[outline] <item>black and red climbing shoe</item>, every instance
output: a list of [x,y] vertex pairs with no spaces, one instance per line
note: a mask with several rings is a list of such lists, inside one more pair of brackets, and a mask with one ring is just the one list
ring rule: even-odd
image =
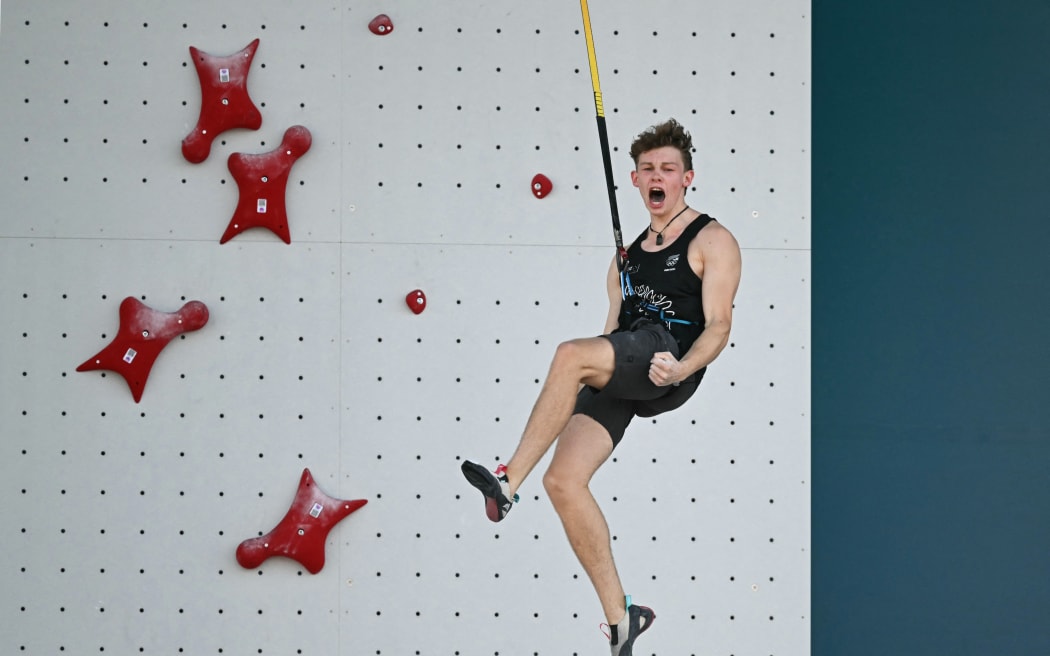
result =
[[506,467],[501,463],[493,473],[481,465],[468,461],[464,461],[461,466],[461,470],[469,483],[482,492],[485,499],[486,514],[491,521],[498,522],[502,520],[518,500],[518,494],[509,497],[509,485],[506,473]]

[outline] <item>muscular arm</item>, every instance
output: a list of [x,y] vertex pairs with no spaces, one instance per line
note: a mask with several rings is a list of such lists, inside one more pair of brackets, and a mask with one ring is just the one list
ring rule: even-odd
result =
[[738,244],[730,232],[718,224],[713,224],[699,233],[690,247],[690,261],[699,263],[698,267],[702,272],[702,299],[705,322],[704,330],[685,355],[676,361],[668,353],[654,355],[650,378],[658,385],[668,385],[681,381],[714,361],[727,344],[731,328],[733,303],[739,283],[741,271],[741,258]]
[[728,342],[732,321],[733,303],[741,275],[741,258],[738,244],[730,232],[719,225],[714,225],[715,230],[702,232],[698,236],[700,254],[703,264],[702,291],[705,326],[703,332],[680,361],[685,370],[681,377],[686,377],[711,363],[720,353]]

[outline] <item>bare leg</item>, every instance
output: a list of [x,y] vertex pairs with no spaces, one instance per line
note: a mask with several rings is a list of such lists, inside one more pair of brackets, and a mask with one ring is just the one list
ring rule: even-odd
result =
[[612,555],[610,534],[606,520],[589,489],[589,483],[594,473],[612,453],[613,445],[607,431],[590,417],[573,415],[559,441],[550,466],[544,477],[544,486],[562,522],[570,543],[579,561],[589,576],[601,603],[608,623],[614,626],[625,616],[625,595]]
[[615,363],[612,345],[606,338],[597,337],[569,341],[561,344],[556,351],[546,380],[530,416],[517,449],[507,465],[507,474],[511,497],[569,422],[581,383],[601,388],[607,384],[612,375]]

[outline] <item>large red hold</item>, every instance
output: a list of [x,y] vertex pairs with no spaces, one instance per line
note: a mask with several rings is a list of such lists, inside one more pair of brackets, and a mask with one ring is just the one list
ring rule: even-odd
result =
[[170,340],[184,333],[198,330],[207,323],[209,316],[208,308],[201,301],[190,301],[173,313],[158,312],[135,298],[127,297],[122,302],[119,309],[119,327],[117,335],[107,347],[77,367],[77,371],[106,370],[117,372],[126,380],[136,404],[140,401],[151,369],[157,357]]
[[318,573],[325,565],[325,543],[330,530],[345,517],[367,504],[367,500],[342,500],[326,495],[316,484],[308,468],[303,471],[296,495],[286,515],[274,529],[265,535],[243,541],[236,550],[236,559],[241,566],[247,569],[259,567],[264,561],[274,556],[284,556],[299,562],[312,574]]
[[259,44],[258,38],[240,51],[224,58],[211,55],[191,46],[189,50],[198,75],[201,89],[201,106],[198,121],[190,134],[182,141],[182,153],[187,160],[193,163],[199,163],[207,159],[214,139],[223,132],[236,128],[258,129],[262,123],[261,113],[250,98],[247,89],[247,78],[254,55]]
[[255,227],[263,227],[272,231],[286,243],[291,243],[286,204],[286,188],[292,166],[311,147],[312,139],[310,131],[302,126],[294,126],[285,131],[281,144],[275,150],[262,154],[232,153],[228,159],[228,167],[239,187],[239,200],[233,216],[219,243],[225,243],[245,230]]

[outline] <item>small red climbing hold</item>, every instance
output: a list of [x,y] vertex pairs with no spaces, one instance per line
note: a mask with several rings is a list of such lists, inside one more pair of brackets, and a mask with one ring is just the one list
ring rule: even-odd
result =
[[394,28],[392,21],[386,14],[379,14],[368,25],[370,31],[375,34],[381,36],[389,34]]
[[422,291],[417,289],[406,295],[406,303],[413,313],[418,315],[424,311],[426,307],[426,296]]
[[536,174],[532,180],[532,191],[536,198],[542,199],[550,193],[552,189],[552,183],[548,177],[542,174]]

